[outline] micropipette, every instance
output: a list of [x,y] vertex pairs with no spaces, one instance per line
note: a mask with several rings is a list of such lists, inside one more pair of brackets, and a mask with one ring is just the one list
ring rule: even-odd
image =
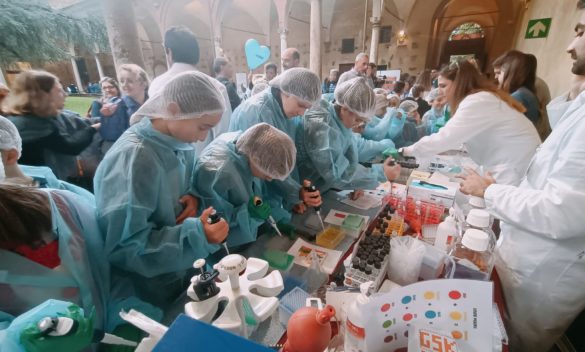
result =
[[[284,237],[283,236],[277,225],[276,221],[274,219],[271,215],[269,215],[267,221],[274,229],[279,236],[282,237]],[[254,198],[254,204],[257,206],[261,206],[263,203],[262,199],[260,197],[256,196]]]
[[[308,180],[303,180],[303,184],[305,191],[310,192],[316,192],[317,188]],[[317,205],[314,209],[319,220],[323,231],[325,230],[324,223],[322,219],[320,211],[321,207]]]
[[[209,216],[207,220],[208,224],[214,224],[220,221],[222,219],[221,218],[214,209],[211,214]],[[230,254],[227,245],[227,237],[225,240],[221,242],[221,244],[225,250],[227,256],[228,255]]]

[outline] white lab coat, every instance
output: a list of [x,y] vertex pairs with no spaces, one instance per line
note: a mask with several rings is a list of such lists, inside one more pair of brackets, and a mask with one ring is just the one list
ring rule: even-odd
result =
[[[196,155],[200,154],[202,150],[218,136],[228,131],[232,111],[226,87],[220,82],[214,78],[211,79],[214,85],[221,93],[224,98],[224,102],[226,109],[223,114],[219,123],[211,129],[205,141],[196,143],[194,144]],[[181,73],[191,71],[198,71],[194,65],[183,63],[174,63],[169,70],[163,74],[155,78],[150,84],[148,93],[150,97],[154,96],[157,93],[174,77]]]
[[585,207],[585,91],[572,102],[566,102],[567,95],[554,99],[547,108],[554,130],[534,156],[524,178],[518,187],[494,184],[485,191],[486,208],[502,221],[500,242],[496,251],[496,266],[501,280],[510,318],[508,328],[513,351],[548,351],[578,314],[585,308],[585,217],[582,212]]
[[538,134],[532,123],[521,113],[512,108],[506,103],[490,92],[480,92],[466,96],[460,104],[455,114],[439,132],[423,138],[411,146],[404,148],[404,154],[414,156],[418,158],[427,158],[445,151],[457,149],[464,144],[469,153],[470,158],[476,163],[493,174],[499,184],[518,185],[526,170],[528,164],[540,142]]

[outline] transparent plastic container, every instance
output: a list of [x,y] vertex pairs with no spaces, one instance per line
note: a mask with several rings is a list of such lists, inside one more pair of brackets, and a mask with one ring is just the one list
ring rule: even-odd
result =
[[453,278],[460,279],[470,279],[488,281],[490,277],[494,264],[494,256],[493,249],[490,245],[490,234],[477,229],[467,229],[460,242],[455,247],[450,254],[454,261],[455,268],[453,272]]
[[497,239],[495,234],[492,228],[492,218],[490,214],[486,210],[478,209],[472,209],[467,215],[465,223],[463,226],[462,231],[464,233],[469,229],[475,229],[483,231],[489,235],[490,243],[490,247],[492,251],[495,247]]
[[345,233],[342,229],[335,227],[329,226],[323,231],[317,234],[316,240],[316,244],[323,247],[330,249],[336,248],[339,243],[346,237]]

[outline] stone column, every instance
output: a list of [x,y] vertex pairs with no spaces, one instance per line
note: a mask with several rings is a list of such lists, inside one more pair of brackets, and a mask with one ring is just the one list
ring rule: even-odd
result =
[[320,78],[321,74],[321,0],[311,0],[310,25],[310,70],[317,74]]
[[100,81],[105,77],[101,63],[98,54],[99,56],[99,49],[96,43],[95,48],[94,57],[96,64]]
[[82,83],[77,64],[74,46],[71,42],[69,48],[71,56],[71,59],[70,59],[75,79],[79,92],[82,93],[84,92],[84,88]]
[[0,83],[1,83],[6,85],[7,83],[3,73],[3,70],[0,66]]
[[134,63],[144,68],[144,61],[137,28],[133,5],[132,1],[124,0],[103,0],[104,16],[113,58],[116,67],[126,63]]
[[[283,52],[288,46],[287,37],[288,39],[288,11],[290,4],[289,0],[273,0],[277,12],[279,27],[278,31],[280,36],[280,48],[281,58]],[[281,73],[284,69],[281,64]]]
[[371,22],[372,24],[372,34],[370,52],[370,62],[378,63],[377,62],[377,57],[378,49],[380,34],[380,22],[378,21],[376,22]]
[[278,32],[279,32],[280,37],[280,41],[281,55],[284,51],[288,46],[287,42],[288,30],[287,28],[280,28]]
[[372,16],[370,19],[372,26],[372,33],[370,49],[370,62],[377,63],[377,58],[378,48],[380,36],[380,28],[381,12],[382,0],[373,0],[372,5]]

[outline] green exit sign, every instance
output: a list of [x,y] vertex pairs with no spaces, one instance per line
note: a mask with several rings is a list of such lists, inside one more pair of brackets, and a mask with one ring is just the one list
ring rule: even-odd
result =
[[545,38],[548,36],[550,29],[552,18],[544,18],[540,19],[535,19],[529,20],[525,36],[526,39],[530,39]]

